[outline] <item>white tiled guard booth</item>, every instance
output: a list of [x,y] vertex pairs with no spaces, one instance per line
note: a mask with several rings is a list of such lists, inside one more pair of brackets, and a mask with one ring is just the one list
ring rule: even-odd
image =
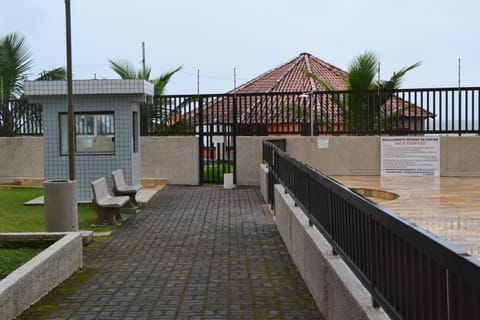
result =
[[[141,176],[141,159],[139,135],[140,131],[140,104],[152,101],[153,93],[153,85],[149,82],[142,80],[73,80],[73,86],[75,121],[75,166],[77,186],[77,201],[82,202],[89,202],[93,199],[90,182],[101,177],[106,177],[110,190],[112,186],[111,172],[117,169],[123,169],[125,177],[127,183],[139,184]],[[67,81],[26,81],[25,86],[25,93],[30,103],[43,104],[44,142],[44,180],[68,180],[68,154]]]

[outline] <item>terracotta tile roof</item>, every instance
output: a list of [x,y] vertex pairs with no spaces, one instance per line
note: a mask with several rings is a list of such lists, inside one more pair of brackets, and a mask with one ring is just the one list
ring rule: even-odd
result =
[[296,92],[309,92],[321,90],[313,79],[309,78],[304,74],[308,71],[314,74],[319,78],[325,80],[340,90],[345,90],[347,73],[344,71],[324,61],[315,57],[308,53],[301,53],[300,55],[283,64],[260,75],[228,93],[273,93]]
[[[314,80],[306,76],[307,71],[314,74],[319,78],[331,84],[338,90],[346,90],[347,73],[340,69],[308,53],[301,53],[300,55],[264,73],[233,90],[227,92],[228,96],[217,99],[207,104],[203,114],[203,123],[231,123],[233,119],[233,99],[232,94],[237,94],[237,116],[241,123],[290,123],[303,121],[303,106],[310,107],[310,93],[324,90]],[[343,122],[342,115],[338,113],[339,107],[333,102],[331,94],[324,94],[312,101],[313,108],[318,120],[331,125]],[[383,106],[382,110],[393,108],[393,112],[403,106],[406,117],[421,117],[425,118],[436,116],[419,107],[410,104],[404,100],[396,97]],[[274,94],[282,92],[282,96]]]

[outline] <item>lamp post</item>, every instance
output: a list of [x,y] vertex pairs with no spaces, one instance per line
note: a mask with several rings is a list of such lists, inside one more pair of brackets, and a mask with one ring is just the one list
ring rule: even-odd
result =
[[74,153],[75,145],[74,116],[73,95],[72,65],[72,59],[71,36],[71,23],[70,4],[70,0],[65,0],[66,18],[66,46],[67,68],[67,89],[68,111],[68,147],[69,169],[69,180],[74,181],[75,179],[75,151]]
[[67,89],[68,111],[68,147],[69,169],[69,180],[49,180],[44,182],[44,201],[45,225],[47,232],[55,232],[78,231],[78,209],[76,193],[74,145],[75,141],[74,120],[73,95],[72,67],[71,48],[71,33],[70,0],[65,0],[66,16],[66,38],[67,60]]

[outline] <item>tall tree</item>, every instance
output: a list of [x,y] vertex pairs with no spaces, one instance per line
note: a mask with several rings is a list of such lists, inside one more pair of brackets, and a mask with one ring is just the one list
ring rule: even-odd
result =
[[137,71],[134,66],[125,60],[114,61],[109,59],[110,68],[116,73],[123,79],[141,79],[152,82],[154,85],[154,95],[161,95],[164,93],[166,85],[167,85],[173,75],[182,69],[182,66],[180,66],[175,69],[168,72],[161,74],[158,78],[151,80],[150,78],[152,69],[148,66]]
[[[389,80],[375,80],[378,70],[379,60],[375,53],[371,51],[366,52],[356,57],[349,67],[347,73],[347,87],[348,93],[334,96],[335,102],[343,111],[343,116],[346,129],[358,132],[363,131],[370,132],[378,129],[380,109],[393,95],[393,90],[400,88],[403,78],[407,72],[420,66],[419,62],[395,72]],[[315,75],[307,72],[307,76],[315,80],[328,91],[339,91],[327,81],[319,78]]]
[[30,53],[26,46],[24,37],[16,33],[12,33],[0,38],[0,99],[5,100],[17,98],[23,94],[23,85],[28,72],[32,66],[33,61]]

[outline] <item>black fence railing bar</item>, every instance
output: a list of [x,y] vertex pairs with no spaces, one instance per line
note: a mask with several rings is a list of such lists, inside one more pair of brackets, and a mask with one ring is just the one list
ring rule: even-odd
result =
[[[263,162],[269,166],[273,166],[275,163],[274,152],[274,148],[277,148],[282,151],[286,153],[286,139],[270,139],[264,141],[269,143],[262,143],[262,156]],[[268,201],[274,209],[274,186],[277,182],[276,178],[274,174],[274,171],[269,168],[268,177],[267,175],[268,181]]]
[[180,95],[155,97],[154,104],[142,106],[142,135],[198,134],[200,125],[220,124],[234,126],[236,135],[318,135],[322,134],[335,135],[386,135],[429,134],[479,134],[480,88],[476,87],[460,88],[404,89],[392,91],[322,91],[307,93],[300,92],[203,95]]
[[38,104],[30,104],[25,100],[8,100],[0,104],[0,136],[10,136],[33,135],[43,135],[42,106]]
[[374,305],[380,305],[392,319],[480,319],[480,261],[470,256],[465,252],[434,236],[396,214],[369,201],[353,192],[346,187],[293,158],[276,146],[268,142],[264,142],[264,161],[272,172],[274,183],[281,183],[308,217],[311,224],[315,225],[332,246],[334,252],[340,256],[370,292]]
[[[147,136],[162,135],[199,135],[201,125],[219,124],[232,126],[232,131],[237,135],[352,135],[415,135],[422,134],[478,135],[480,131],[480,87],[467,87],[463,88],[438,88],[402,89],[391,91],[326,91],[306,92],[223,94],[201,95],[175,95],[155,96],[153,104],[141,105],[141,135]],[[23,99],[2,104],[0,112],[0,124],[2,128],[2,135],[42,134],[41,106],[28,105]]]

